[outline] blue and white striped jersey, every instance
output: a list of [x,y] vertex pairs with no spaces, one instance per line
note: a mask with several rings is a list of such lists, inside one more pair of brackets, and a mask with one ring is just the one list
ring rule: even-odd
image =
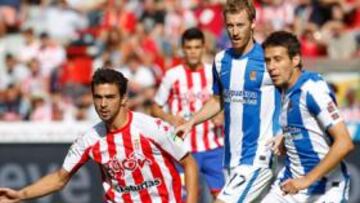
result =
[[[312,170],[324,157],[329,151],[332,141],[331,136],[327,134],[327,129],[343,120],[338,111],[334,94],[327,84],[318,73],[303,71],[294,86],[284,92],[283,99],[283,103],[280,118],[280,122],[285,138],[285,145],[287,153],[284,171],[279,176],[280,182],[290,178],[295,178],[303,176]],[[346,180],[348,176],[346,170],[346,164],[342,163],[323,178],[312,185],[308,189],[300,192],[308,194],[323,194],[327,188],[335,185],[342,181]]]
[[263,48],[256,42],[251,51],[243,56],[237,56],[232,49],[226,49],[216,55],[213,67],[214,80],[213,85],[213,94],[222,96],[225,116],[225,148],[224,167],[231,168],[240,165],[251,165],[263,167],[268,167],[271,165],[272,155],[271,151],[265,146],[266,142],[274,136],[280,130],[279,119],[281,100],[280,94],[274,86],[265,66]]

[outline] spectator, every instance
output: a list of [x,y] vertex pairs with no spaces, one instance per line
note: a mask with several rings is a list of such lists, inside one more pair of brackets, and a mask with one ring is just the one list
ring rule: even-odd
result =
[[27,115],[29,110],[29,106],[26,101],[26,100],[23,99],[20,89],[15,85],[14,84],[10,84],[5,91],[4,100],[1,102],[0,100],[0,110],[1,108],[0,115],[0,120],[9,121],[18,121],[23,120],[25,119]]
[[149,68],[142,66],[142,62],[140,58],[136,53],[131,53],[126,60],[126,65],[118,70],[123,73],[125,77],[129,79],[128,90],[129,88],[129,107],[134,109],[141,110],[141,105],[149,101],[151,101],[155,93],[154,84],[155,86],[155,79],[153,74]]
[[357,94],[356,96],[356,90],[354,89],[349,89],[346,94],[345,96],[347,104],[343,107],[341,111],[346,122],[359,122],[360,120],[360,102],[358,96]]
[[40,43],[41,43],[39,52],[37,58],[39,60],[42,74],[46,77],[50,77],[50,75],[54,73],[57,69],[61,65],[65,62],[66,58],[66,55],[65,50],[63,47],[56,43],[54,39],[51,39],[47,33],[42,33],[40,36]]
[[78,35],[77,31],[81,30],[86,28],[88,24],[87,18],[83,15],[75,10],[71,9],[67,4],[66,0],[60,0],[57,4],[50,6],[45,9],[45,18],[46,32],[48,32],[51,37],[61,44],[69,44],[73,40],[77,39]]
[[30,59],[34,58],[38,55],[40,47],[40,43],[38,39],[34,34],[34,32],[32,28],[26,28],[22,33],[23,38],[24,36],[24,46],[20,49],[19,58],[21,62],[25,63],[29,61]]
[[[12,54],[9,53],[5,55],[5,65],[4,69],[0,74],[0,91],[4,89],[7,89],[10,85],[14,85],[17,86],[21,83],[23,79],[27,77],[29,73],[25,66],[19,63],[16,59]],[[0,71],[2,70],[1,68]]]

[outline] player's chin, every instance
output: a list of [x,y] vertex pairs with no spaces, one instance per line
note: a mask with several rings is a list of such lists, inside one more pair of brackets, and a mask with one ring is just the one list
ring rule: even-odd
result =
[[235,49],[241,49],[245,46],[244,45],[241,40],[234,40],[236,41],[232,41],[232,47]]

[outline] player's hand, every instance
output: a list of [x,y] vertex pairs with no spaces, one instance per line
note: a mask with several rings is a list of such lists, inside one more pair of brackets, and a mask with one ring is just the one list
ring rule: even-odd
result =
[[288,179],[282,183],[280,188],[284,193],[284,195],[289,194],[294,194],[298,193],[298,191],[308,188],[310,184],[308,180],[304,177],[299,177],[301,178],[289,179]]
[[171,116],[173,117],[169,120],[170,124],[176,127],[177,127],[185,123],[187,121],[182,117],[177,115],[175,116]]
[[194,125],[193,121],[191,120],[188,121],[181,125],[177,127],[176,126],[175,133],[177,136],[182,138],[183,139],[184,139],[186,135],[190,132]]
[[7,188],[0,188],[0,203],[19,203],[21,199],[21,195],[19,191],[14,190]]
[[211,119],[211,122],[216,126],[222,126],[224,123],[224,114],[222,110],[221,112],[216,115],[216,116]]
[[284,135],[278,135],[274,137],[266,143],[266,146],[271,149],[274,153],[275,155],[279,156],[284,155],[286,154],[286,150],[284,144]]

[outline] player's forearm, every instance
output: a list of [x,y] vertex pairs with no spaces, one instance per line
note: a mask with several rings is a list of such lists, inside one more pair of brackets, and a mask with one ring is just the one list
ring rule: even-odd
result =
[[213,117],[222,110],[221,100],[220,96],[215,96],[215,95],[211,97],[204,105],[193,117],[190,121],[194,124],[192,125],[196,125],[205,121]]
[[61,169],[57,171],[55,171],[55,172],[45,176],[40,179],[34,183],[20,190],[21,198],[21,200],[33,199],[34,198],[41,197],[59,190],[63,188],[66,184],[70,178],[70,176],[65,170]]
[[187,198],[186,202],[188,203],[192,203],[197,202],[198,198],[198,170],[196,162],[190,154],[185,158],[187,159],[183,164],[185,175],[185,185],[187,193]]
[[311,171],[305,177],[309,180],[310,184],[321,178],[333,169],[345,158],[347,154],[354,149],[354,146],[350,137],[347,133],[347,132],[346,128],[344,123],[340,124],[343,130],[339,133],[342,135],[339,135],[335,138],[334,142],[329,151],[320,163]]
[[171,120],[171,116],[172,115],[168,114],[162,110],[160,106],[154,103],[153,103],[151,107],[151,115],[155,117],[157,117],[167,122],[172,123],[170,122]]

